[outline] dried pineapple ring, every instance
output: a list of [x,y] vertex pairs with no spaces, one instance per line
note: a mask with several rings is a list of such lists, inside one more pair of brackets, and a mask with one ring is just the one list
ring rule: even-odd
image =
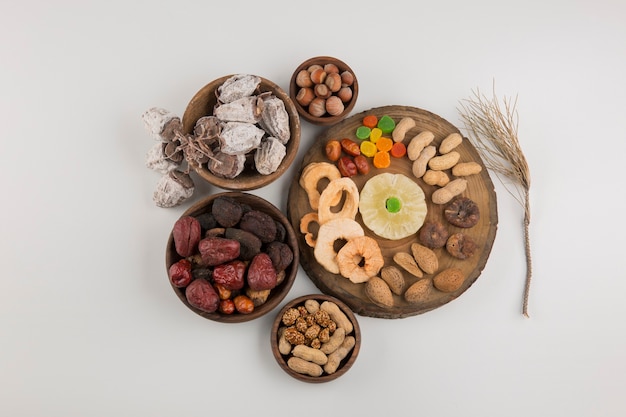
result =
[[[320,194],[317,187],[320,180],[325,178],[331,181],[335,179],[341,178],[341,174],[335,165],[327,162],[312,162],[303,169],[299,182],[300,186],[306,191],[310,205],[313,210],[318,210],[319,204]],[[333,205],[338,204],[337,200]]]
[[359,208],[364,224],[378,236],[392,240],[402,239],[417,232],[424,222],[427,212],[427,207],[423,190],[411,179],[401,174],[382,173],[370,178],[361,190]]
[[[339,218],[345,218],[354,219],[359,210],[359,192],[357,186],[351,178],[347,177],[342,177],[338,179],[332,180],[322,192],[319,200],[318,215],[319,224],[323,224],[332,219]],[[343,205],[338,212],[331,211],[331,208],[341,201],[344,190],[346,194]]]
[[339,266],[337,262],[337,253],[334,249],[334,243],[338,240],[342,239],[348,241],[353,238],[364,235],[363,229],[359,223],[352,219],[344,218],[337,218],[320,225],[317,240],[314,249],[314,256],[317,262],[329,272],[339,275]]
[[[336,259],[339,267],[340,274],[354,283],[362,283],[368,281],[371,277],[376,276],[384,265],[384,259],[380,248],[376,240],[367,236],[360,236],[351,239],[338,251]],[[363,259],[363,266],[360,265]]]

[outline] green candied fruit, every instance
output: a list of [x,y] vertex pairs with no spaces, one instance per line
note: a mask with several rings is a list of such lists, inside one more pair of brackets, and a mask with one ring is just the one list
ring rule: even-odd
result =
[[401,203],[399,199],[395,197],[391,197],[386,200],[386,208],[388,212],[392,213],[396,213],[400,211],[401,207]]
[[361,126],[357,128],[356,132],[356,136],[357,138],[362,140],[367,139],[369,138],[371,131],[371,129],[369,127],[365,126]]
[[384,115],[379,119],[377,127],[384,133],[382,134],[387,134],[391,133],[394,129],[395,127],[395,123],[393,119],[389,116],[388,115]]

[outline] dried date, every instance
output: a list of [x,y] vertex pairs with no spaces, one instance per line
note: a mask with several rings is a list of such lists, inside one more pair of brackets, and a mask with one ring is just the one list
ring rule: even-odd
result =
[[273,289],[277,284],[277,275],[271,259],[268,254],[262,252],[255,256],[252,260],[249,266],[247,276],[247,280],[249,287],[253,290],[264,290]]
[[170,266],[169,271],[169,277],[172,284],[173,285],[178,288],[183,288],[187,286],[191,282],[193,277],[192,275],[191,262],[186,259],[181,259],[175,263]]
[[230,290],[238,290],[243,288],[246,268],[246,264],[240,260],[236,260],[215,266],[213,273],[213,279],[216,283],[221,285]]
[[185,291],[186,299],[190,305],[202,311],[211,313],[216,311],[218,309],[220,302],[219,296],[211,284],[206,279],[195,279],[186,287]]
[[177,220],[173,228],[173,236],[175,249],[178,254],[183,257],[191,256],[195,251],[200,240],[201,236],[201,226],[198,220],[191,216],[184,216]]
[[337,162],[337,166],[340,172],[343,177],[351,177],[357,174],[358,170],[356,165],[351,157],[343,156]]
[[198,246],[203,263],[208,266],[215,266],[238,258],[240,253],[240,245],[238,241],[231,239],[216,237],[206,237],[199,242]]

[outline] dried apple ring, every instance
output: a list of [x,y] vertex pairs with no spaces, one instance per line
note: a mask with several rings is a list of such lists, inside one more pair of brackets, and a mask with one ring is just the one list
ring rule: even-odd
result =
[[[321,194],[319,201],[318,214],[319,223],[323,224],[332,219],[339,218],[345,218],[354,219],[359,210],[359,191],[353,180],[348,177],[342,177],[331,181]],[[330,209],[340,202],[345,191],[345,199],[341,208],[337,213]]]
[[336,218],[320,225],[317,240],[314,249],[314,256],[317,262],[330,273],[339,274],[339,266],[337,262],[337,253],[334,248],[335,241],[342,240],[348,241],[353,238],[364,235],[364,231],[360,224],[353,219],[343,218]]
[[[319,206],[320,193],[318,190],[318,185],[319,181],[325,178],[331,181],[335,179],[341,178],[341,174],[335,165],[327,162],[312,162],[303,169],[299,182],[300,186],[306,191],[310,205],[313,210],[317,210]],[[338,204],[337,200],[333,205]]]
[[300,232],[305,234],[305,242],[311,247],[315,247],[316,243],[316,239],[314,238],[312,233],[309,231],[309,227],[310,223],[314,222],[319,224],[318,215],[316,212],[311,212],[306,214],[301,218],[300,225]]
[[367,236],[360,236],[351,239],[338,251],[336,259],[339,267],[340,274],[354,283],[362,283],[368,281],[371,277],[376,276],[384,265],[384,259],[380,248],[376,240]]

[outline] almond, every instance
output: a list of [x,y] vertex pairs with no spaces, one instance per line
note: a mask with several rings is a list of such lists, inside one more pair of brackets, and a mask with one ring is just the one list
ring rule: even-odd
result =
[[436,272],[438,268],[438,260],[437,256],[434,251],[429,248],[418,243],[413,243],[411,246],[411,250],[414,257],[419,267],[427,274],[432,274]]
[[416,303],[423,302],[427,300],[433,288],[432,284],[430,279],[420,279],[414,283],[408,288],[404,294],[405,300],[410,303]]
[[465,275],[461,269],[452,267],[442,271],[433,278],[433,283],[435,287],[441,291],[446,292],[451,292],[455,291],[460,288],[463,283],[465,279]]
[[380,275],[382,279],[386,282],[392,292],[397,295],[401,295],[404,291],[406,284],[402,271],[398,268],[394,266],[386,266],[381,270]]
[[389,286],[387,284],[382,278],[375,276],[368,280],[365,286],[365,291],[367,296],[376,304],[380,306],[385,308],[392,307],[394,303],[393,296]]

